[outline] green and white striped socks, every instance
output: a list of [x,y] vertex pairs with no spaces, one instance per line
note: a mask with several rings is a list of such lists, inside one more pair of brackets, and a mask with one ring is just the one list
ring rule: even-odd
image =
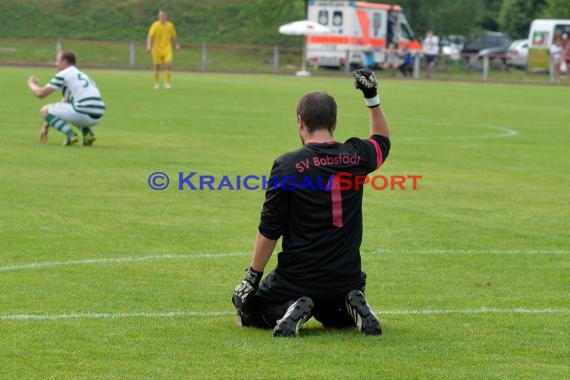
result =
[[49,114],[48,114],[45,119],[48,124],[60,132],[64,134],[69,137],[72,137],[78,135],[72,130],[71,125],[67,122],[53,115]]

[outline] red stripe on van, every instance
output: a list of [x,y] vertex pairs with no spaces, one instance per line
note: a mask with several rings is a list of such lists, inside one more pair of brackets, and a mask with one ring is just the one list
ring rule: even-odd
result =
[[350,42],[350,38],[346,36],[331,36],[313,35],[309,35],[311,36],[307,36],[307,42],[309,43],[328,44],[349,44]]
[[326,44],[349,45],[364,45],[369,44],[375,47],[386,47],[386,40],[379,38],[369,38],[367,42],[365,39],[360,37],[334,36],[311,35],[313,36],[307,36],[307,42],[314,44]]
[[415,41],[410,41],[408,45],[409,49],[414,50],[421,50],[421,45],[419,41],[417,40],[413,40]]
[[362,32],[363,39],[365,44],[368,44],[370,41],[370,24],[366,10],[358,9],[356,11],[359,22]]
[[373,8],[378,9],[389,10],[391,9],[396,11],[400,11],[401,7],[397,5],[382,4],[372,3],[357,1],[356,6],[360,8]]

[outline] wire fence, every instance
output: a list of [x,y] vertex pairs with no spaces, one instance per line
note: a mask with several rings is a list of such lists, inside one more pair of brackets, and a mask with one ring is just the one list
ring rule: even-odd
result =
[[[78,64],[84,67],[118,69],[147,70],[152,68],[152,58],[146,50],[146,41],[102,41],[80,40],[26,39],[0,39],[0,66],[53,66],[56,52],[62,50],[73,50],[78,58]],[[274,46],[214,44],[204,43],[187,43],[182,45],[180,50],[174,52],[173,67],[179,71],[226,72],[260,73],[293,75],[302,68],[303,49]],[[491,55],[463,54],[453,58],[442,55],[438,58],[434,78],[441,80],[495,81],[519,83],[555,83],[570,84],[568,73],[561,78],[553,78],[552,70],[539,73],[530,73],[507,65],[507,55]],[[322,68],[309,65],[307,68],[311,75],[336,76],[350,75],[353,68],[348,65],[335,69]],[[425,78],[427,72],[425,58],[416,53],[414,63],[412,79]],[[382,64],[378,64],[377,73],[379,77],[397,77],[401,74],[382,70]]]

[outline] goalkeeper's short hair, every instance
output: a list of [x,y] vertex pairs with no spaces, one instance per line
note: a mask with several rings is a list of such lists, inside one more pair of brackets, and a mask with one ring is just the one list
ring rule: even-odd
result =
[[306,124],[310,133],[318,129],[327,129],[331,133],[337,119],[337,105],[333,97],[324,92],[315,92],[303,96],[297,105],[297,114]]

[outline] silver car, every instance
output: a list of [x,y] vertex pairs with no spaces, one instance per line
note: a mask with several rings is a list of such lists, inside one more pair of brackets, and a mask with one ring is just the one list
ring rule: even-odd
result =
[[515,67],[522,69],[526,69],[528,60],[529,39],[514,40],[509,47],[508,52],[507,65]]

